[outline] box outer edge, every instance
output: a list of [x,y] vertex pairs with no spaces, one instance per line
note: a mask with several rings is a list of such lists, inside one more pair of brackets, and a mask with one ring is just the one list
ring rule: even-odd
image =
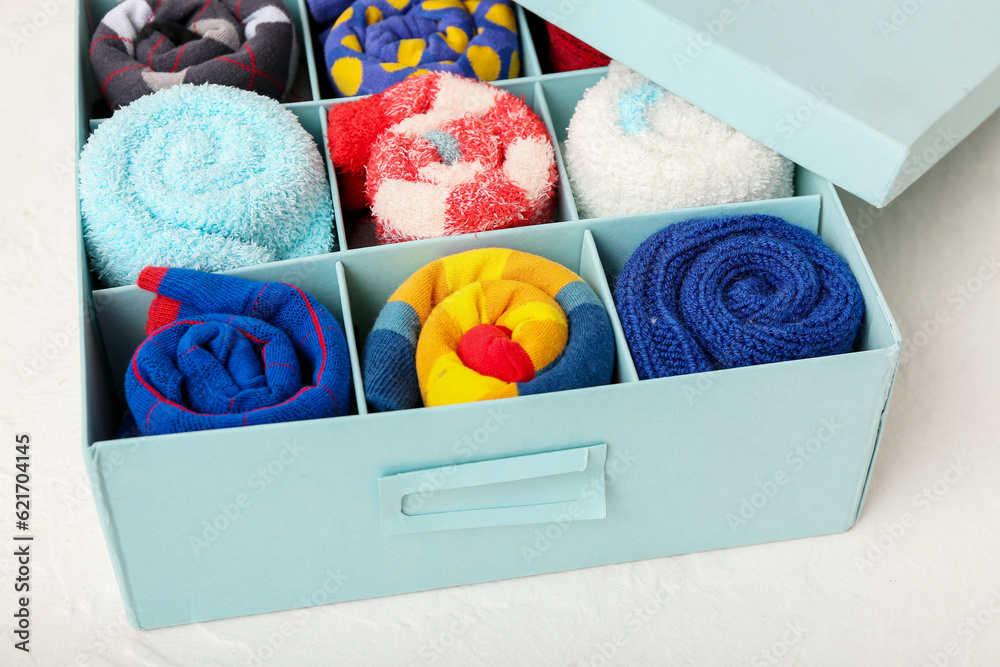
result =
[[127,620],[131,626],[139,630],[146,629],[140,623],[135,604],[131,581],[119,541],[117,526],[112,511],[108,502],[104,482],[98,470],[99,466],[99,449],[85,455],[85,465],[88,472],[102,529],[108,549]]
[[875,430],[870,461],[859,495],[856,512],[850,525],[856,524],[860,518],[870,484],[875,463],[884,431],[889,408],[899,368],[902,336],[894,317],[871,267],[844,207],[842,200],[831,182],[827,181],[821,186],[828,192],[827,203],[836,202],[836,213],[848,222],[847,229],[850,239],[863,265],[868,279],[876,292],[877,300],[883,316],[886,320],[894,343],[885,349],[890,359],[890,374],[887,391],[883,403],[882,411]]
[[[1000,108],[1000,66],[977,87],[969,91],[964,99],[931,125],[905,152],[891,180],[875,205],[880,209],[893,201],[961,143]],[[938,148],[938,141],[945,138],[945,148]],[[924,155],[931,151],[931,159],[925,160]],[[953,125],[958,125],[958,131],[952,131]]]
[[892,369],[888,389],[876,431],[869,468],[862,487],[855,516],[853,520],[852,525],[857,523],[860,519],[871,481],[876,458],[877,458],[884,431],[899,368],[900,354],[900,347],[898,343],[889,349]]
[[[99,520],[121,597],[127,621],[135,628],[141,629],[134,606],[134,600],[129,577],[125,570],[116,529],[106,498],[105,490],[95,457],[98,452],[89,446],[91,421],[87,408],[88,380],[88,362],[87,347],[88,335],[98,338],[98,322],[89,290],[89,268],[82,231],[79,227],[81,202],[79,192],[79,156],[85,137],[85,125],[79,115],[83,108],[84,85],[83,80],[85,70],[80,58],[81,44],[75,44],[74,63],[76,70],[74,85],[77,112],[74,116],[74,135],[76,142],[76,150],[74,160],[74,187],[76,223],[77,277],[77,287],[79,310],[80,389],[83,399],[80,404],[82,447],[82,456],[89,485],[94,496]],[[82,3],[76,3],[74,10],[74,27],[79,40],[82,23],[88,19],[84,14]],[[103,359],[97,363],[105,364]]]

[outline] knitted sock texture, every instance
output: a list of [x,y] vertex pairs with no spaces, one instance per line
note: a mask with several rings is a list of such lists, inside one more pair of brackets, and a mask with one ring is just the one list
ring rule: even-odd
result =
[[607,66],[610,62],[610,58],[591,46],[551,23],[546,23],[546,30],[548,35],[549,59],[553,70],[557,72],[572,71]]
[[368,404],[375,412],[485,400],[600,385],[610,381],[614,363],[614,340],[609,318],[599,299],[584,281],[563,266],[536,255],[500,248],[488,248],[456,254],[430,263],[411,275],[389,298],[366,341],[363,357],[364,386]]
[[864,315],[864,301],[858,284],[846,263],[814,234],[774,216],[748,215],[726,218],[688,220],[667,227],[652,235],[635,250],[618,276],[614,292],[617,309],[640,379],[647,379],[851,352]]
[[290,15],[282,0],[124,0],[103,17],[94,34],[89,54],[91,65],[101,92],[112,109],[124,107],[142,96],[182,83],[211,83],[236,87],[281,100],[293,76],[297,62],[295,29]]
[[[344,9],[331,24],[326,23],[319,38],[325,56],[328,75],[337,95],[346,97],[379,93],[416,74],[431,71],[447,72],[484,81],[518,77],[520,68],[519,44],[515,11],[509,0],[483,0],[475,2],[404,0],[356,0]],[[314,18],[322,25],[328,20],[336,3],[310,3],[318,5],[313,11]]]
[[345,10],[353,4],[353,0],[306,0],[307,7],[310,14],[318,25],[329,25],[336,21]]
[[136,426],[143,435],[153,435],[347,415],[351,402],[351,369],[346,340],[338,322],[319,302],[295,286],[273,282],[261,282],[182,269],[148,267],[139,275],[138,286],[158,294],[150,308],[147,337],[134,354],[125,377],[125,396]]
[[584,217],[605,217],[793,196],[793,164],[784,157],[613,60],[606,76],[583,94],[569,123],[565,148],[566,165],[580,214]]
[[143,97],[102,123],[88,139],[79,161],[83,233],[92,266],[107,285],[118,286],[133,283],[144,266],[159,265],[214,271],[329,252],[333,245],[333,212],[328,180],[319,150],[296,116],[271,99],[230,87],[181,85]]
[[411,78],[374,97],[332,105],[328,117],[328,140],[331,159],[337,171],[344,204],[348,209],[369,205],[376,222],[376,235],[380,244],[550,222],[554,212],[557,175],[554,149],[543,122],[523,101],[494,86],[448,73],[430,73]]

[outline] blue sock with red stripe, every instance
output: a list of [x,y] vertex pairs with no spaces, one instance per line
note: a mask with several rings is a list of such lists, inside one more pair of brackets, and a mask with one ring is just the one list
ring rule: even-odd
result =
[[340,324],[319,302],[295,286],[274,282],[263,282],[184,269],[148,267],[139,274],[138,286],[157,295],[150,307],[146,338],[131,358],[125,381],[125,396],[139,432],[150,435],[338,416],[348,413],[351,403],[351,369],[346,340]]

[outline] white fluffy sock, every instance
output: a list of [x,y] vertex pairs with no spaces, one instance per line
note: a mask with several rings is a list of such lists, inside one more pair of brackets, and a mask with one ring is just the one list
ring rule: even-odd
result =
[[793,165],[788,159],[653,83],[614,60],[607,76],[585,92],[570,122],[566,144],[567,167],[581,217],[602,217],[755,200],[793,196]]

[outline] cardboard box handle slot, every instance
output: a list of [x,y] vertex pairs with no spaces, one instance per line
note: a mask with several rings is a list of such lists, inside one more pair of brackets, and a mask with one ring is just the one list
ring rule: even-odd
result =
[[420,470],[378,478],[382,535],[394,535],[466,528],[477,528],[605,518],[606,500],[604,480],[607,444],[589,446]]

